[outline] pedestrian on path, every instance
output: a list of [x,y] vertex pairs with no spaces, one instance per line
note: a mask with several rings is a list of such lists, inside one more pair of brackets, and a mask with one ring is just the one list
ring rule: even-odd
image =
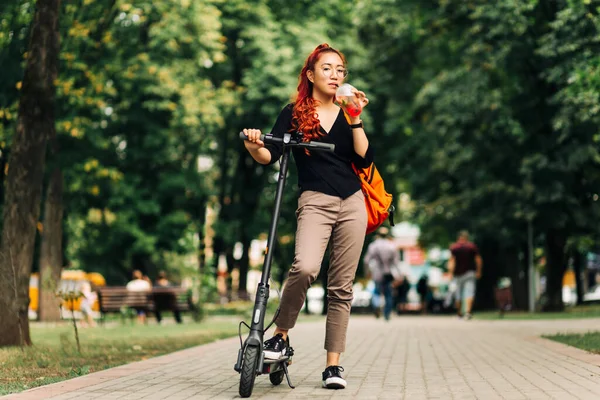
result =
[[[371,243],[363,260],[364,264],[368,266],[371,278],[376,284],[376,289],[374,297],[383,295],[385,302],[383,312],[385,320],[389,320],[394,306],[394,301],[392,284],[394,281],[394,271],[400,261],[399,253],[392,240],[392,235],[387,227],[380,227],[376,233],[376,240]],[[375,306],[375,313],[378,318],[380,312],[379,307]],[[374,306],[378,303],[374,301]]]
[[428,273],[424,273],[420,278],[417,283],[417,292],[420,296],[421,308],[421,313],[426,314],[428,310],[429,300],[430,294]]
[[[346,336],[353,295],[352,286],[364,242],[367,223],[365,201],[360,182],[351,165],[361,168],[369,167],[373,160],[373,153],[359,116],[351,116],[348,123],[342,109],[336,103],[336,91],[347,76],[346,61],[342,53],[326,44],[320,44],[308,57],[300,73],[296,100],[283,108],[271,132],[276,137],[288,132],[302,132],[304,140],[335,144],[335,152],[312,152],[299,148],[292,149],[297,168],[300,196],[298,201],[295,257],[284,288],[274,334],[264,345],[265,358],[276,359],[285,356],[289,344],[288,331],[294,327],[300,310],[304,304],[307,290],[318,275],[327,245],[332,240],[327,291],[328,305],[325,340],[326,368],[322,375],[324,388],[343,389],[347,383],[340,373],[344,371],[339,363],[341,353],[345,351]],[[260,139],[261,131],[256,129],[244,129],[247,139],[244,143],[251,156],[259,163],[267,165],[277,162],[282,154],[282,146],[273,144],[266,145]],[[369,104],[364,92],[354,89],[355,100],[363,107]]]
[[[476,280],[480,279],[482,271],[482,260],[476,245],[469,241],[469,235],[467,231],[461,231],[458,236],[458,241],[450,246],[451,257],[448,263],[449,272],[452,274],[457,286],[456,293],[456,307],[459,318],[471,319],[472,315],[472,309],[476,288]],[[465,308],[465,312],[463,316],[462,308],[463,304]]]

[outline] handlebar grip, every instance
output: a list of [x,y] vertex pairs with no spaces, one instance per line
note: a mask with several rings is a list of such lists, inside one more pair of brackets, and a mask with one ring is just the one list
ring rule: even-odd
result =
[[309,146],[307,147],[321,150],[325,150],[330,151],[332,152],[335,151],[335,144],[330,143],[310,142]]
[[[243,140],[247,140],[247,136],[242,132],[244,131],[240,131],[239,134],[239,138]],[[265,139],[265,135],[263,134],[261,134],[260,139],[262,141],[266,140]]]

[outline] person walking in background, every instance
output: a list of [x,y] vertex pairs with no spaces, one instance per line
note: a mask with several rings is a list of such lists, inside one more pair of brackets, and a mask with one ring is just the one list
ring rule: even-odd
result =
[[476,287],[476,280],[480,279],[482,272],[482,260],[476,245],[469,241],[469,235],[467,231],[461,231],[458,236],[458,241],[450,246],[451,257],[448,263],[448,271],[452,274],[457,286],[456,295],[456,307],[459,318],[463,318],[463,304],[465,309],[464,318],[468,320],[472,318],[472,309]]
[[402,274],[399,279],[397,279],[393,282],[393,286],[395,290],[395,296],[396,310],[398,315],[404,314],[407,310],[408,296],[411,286],[408,274]]
[[[368,267],[371,275],[371,279],[375,282],[377,289],[374,296],[383,295],[385,300],[384,308],[383,312],[385,320],[389,320],[394,305],[394,301],[392,293],[392,282],[394,282],[393,269],[396,268],[400,260],[398,251],[392,240],[392,237],[387,227],[380,227],[376,233],[376,240],[371,243],[363,260]],[[376,317],[379,313],[379,307],[375,307]],[[374,305],[378,305],[376,301]]]
[[429,286],[428,277],[427,273],[424,273],[419,280],[417,284],[417,293],[419,294],[421,303],[421,312],[426,315],[428,308],[428,302],[429,304],[428,298],[430,294]]

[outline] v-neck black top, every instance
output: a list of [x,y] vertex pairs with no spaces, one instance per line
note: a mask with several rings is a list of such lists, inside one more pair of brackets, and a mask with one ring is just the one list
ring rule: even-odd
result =
[[[352,163],[359,168],[367,168],[373,161],[373,151],[370,144],[364,158],[357,154],[354,149],[352,130],[341,109],[329,132],[319,127],[324,136],[314,140],[326,143],[335,143],[335,152],[321,151],[311,151],[308,156],[303,148],[293,148],[292,151],[298,172],[298,185],[301,192],[308,190],[315,191],[345,199],[360,190],[361,186],[360,181],[352,169]],[[282,137],[284,133],[292,131],[292,120],[293,104],[288,104],[280,113],[271,132],[275,136]],[[271,152],[271,160],[269,164],[275,163],[282,156],[282,145],[268,143],[264,147]]]

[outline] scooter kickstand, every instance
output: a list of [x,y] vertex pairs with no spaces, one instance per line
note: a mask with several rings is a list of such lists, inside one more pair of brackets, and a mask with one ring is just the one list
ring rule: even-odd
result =
[[284,371],[287,381],[288,384],[290,388],[295,389],[295,386],[292,385],[289,375],[287,367],[287,362],[283,362],[282,364],[282,368]]

